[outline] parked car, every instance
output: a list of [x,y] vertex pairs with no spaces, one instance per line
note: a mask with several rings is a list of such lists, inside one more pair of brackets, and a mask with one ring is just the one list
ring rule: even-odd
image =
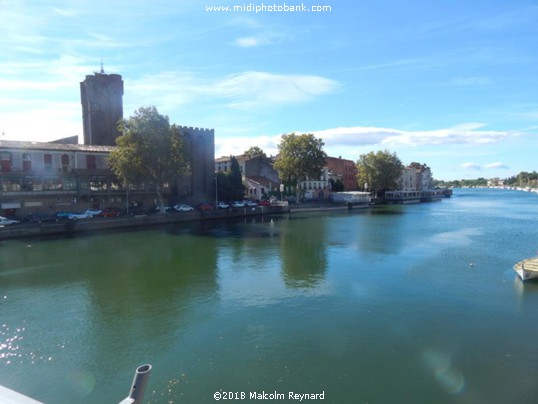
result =
[[242,201],[233,201],[231,204],[232,207],[235,208],[241,208],[245,207],[245,203]]
[[110,207],[102,210],[99,216],[107,218],[114,217],[118,217],[123,214],[123,209],[116,207]]
[[56,212],[55,215],[58,219],[59,220],[64,220],[68,219],[72,212],[59,211],[61,212]]
[[246,200],[244,201],[245,205],[245,206],[250,207],[256,207],[259,205],[254,201],[250,200]]
[[146,208],[142,206],[132,206],[134,207],[129,207],[128,212],[129,215],[131,216],[146,215],[149,213],[149,209]]
[[174,206],[175,211],[184,212],[194,211],[194,209],[192,206],[184,204],[178,204]]
[[26,216],[23,220],[24,222],[33,223],[55,222],[56,222],[60,219],[55,215],[53,215],[45,213],[31,213]]
[[10,226],[19,223],[19,221],[17,220],[9,219],[5,217],[1,216],[0,217],[0,226]]
[[84,212],[90,214],[93,216],[97,216],[101,214],[102,210],[98,209],[88,209]]
[[85,219],[93,218],[93,215],[90,214],[86,212],[81,212],[83,213],[71,213],[68,217],[68,219],[72,220]]
[[224,202],[219,202],[217,206],[217,208],[222,209],[226,209],[230,207],[230,205]]
[[202,203],[198,205],[198,209],[202,211],[214,210],[215,209],[213,205],[214,204],[208,203]]
[[258,203],[259,206],[271,206],[271,202],[268,200],[260,200]]

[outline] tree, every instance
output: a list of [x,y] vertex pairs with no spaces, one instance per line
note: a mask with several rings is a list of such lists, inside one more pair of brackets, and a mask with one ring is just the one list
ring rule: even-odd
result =
[[232,198],[230,199],[237,200],[242,200],[244,196],[244,189],[241,170],[239,164],[237,160],[234,156],[231,156],[230,163],[229,181],[232,194]]
[[217,172],[217,184],[216,182],[218,198],[225,201],[242,200],[244,196],[245,190],[242,180],[242,173],[238,161],[234,156],[230,156],[230,169],[227,173],[221,172]]
[[318,179],[326,162],[327,155],[323,150],[324,142],[320,139],[315,138],[313,134],[304,134],[298,135],[293,133],[282,135],[281,140],[278,146],[279,153],[273,166],[278,172],[280,178],[283,182],[292,183],[296,185],[297,198],[299,198],[299,191],[298,184],[302,181],[309,179]]
[[120,180],[125,184],[139,184],[143,183],[153,186],[155,190],[159,206],[164,206],[162,192],[165,184],[170,185],[179,178],[189,172],[189,167],[182,135],[176,125],[170,125],[168,117],[159,114],[155,107],[142,107],[135,111],[134,116],[122,121],[119,125],[119,130],[122,135],[116,139],[117,148],[110,153],[109,162],[111,168]]
[[398,188],[397,182],[402,172],[403,166],[400,160],[395,153],[391,153],[385,149],[385,151],[371,152],[367,154],[361,155],[356,165],[358,170],[357,179],[360,188],[366,188],[376,193]]
[[335,181],[334,179],[330,179],[329,181],[331,185],[331,191],[334,192],[343,192],[345,189],[345,187],[343,183],[340,179],[338,179]]
[[256,156],[266,157],[266,155],[264,151],[260,148],[257,146],[253,146],[244,152],[244,155],[248,156],[249,158],[258,157]]

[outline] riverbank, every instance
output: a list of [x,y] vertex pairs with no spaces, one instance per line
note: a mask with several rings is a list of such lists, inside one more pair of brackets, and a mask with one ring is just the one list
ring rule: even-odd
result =
[[108,230],[128,228],[156,226],[175,223],[255,216],[303,212],[330,211],[338,211],[354,209],[369,209],[373,205],[361,204],[326,204],[320,203],[318,204],[301,204],[291,205],[287,204],[246,208],[221,209],[217,210],[185,212],[134,216],[123,216],[115,218],[97,218],[73,220],[66,220],[58,222],[35,224],[23,224],[7,227],[0,227],[0,240],[51,235],[104,231]]
[[36,237],[50,235],[95,232],[117,229],[156,226],[175,223],[243,217],[289,213],[289,206],[261,206],[250,208],[241,208],[205,211],[181,212],[170,214],[169,213],[162,215],[158,214],[137,216],[131,217],[127,216],[123,216],[116,218],[99,218],[72,220],[66,220],[57,222],[36,224],[20,224],[13,226],[0,228],[0,240],[4,240],[27,237]]

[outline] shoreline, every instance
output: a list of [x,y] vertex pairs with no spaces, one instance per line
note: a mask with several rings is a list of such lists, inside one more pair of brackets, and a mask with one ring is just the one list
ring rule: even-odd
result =
[[114,218],[98,218],[74,220],[66,220],[52,223],[32,224],[21,224],[0,228],[0,240],[17,239],[28,237],[36,237],[52,235],[90,233],[109,230],[155,226],[176,223],[223,219],[241,217],[260,216],[289,213],[289,206],[261,206],[254,208],[241,208],[222,210],[183,212],[162,215],[158,214],[129,217],[125,216]]

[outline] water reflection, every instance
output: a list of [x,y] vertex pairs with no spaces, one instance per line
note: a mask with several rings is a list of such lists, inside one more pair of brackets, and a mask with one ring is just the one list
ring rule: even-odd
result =
[[[358,237],[357,249],[366,253],[385,254],[395,254],[401,251],[406,241],[407,236],[413,231],[412,224],[408,218],[409,212],[405,210],[408,207],[397,205],[390,205],[374,209],[369,215],[364,215],[361,228],[357,229]],[[403,215],[405,211],[408,215]]]
[[[176,329],[174,324],[186,309],[194,304],[193,300],[207,301],[216,295],[217,288],[216,275],[217,252],[215,242],[211,240],[200,241],[199,237],[187,236],[172,238],[163,233],[156,233],[149,237],[141,237],[128,240],[128,244],[124,241],[122,248],[107,257],[107,261],[95,263],[106,269],[101,271],[102,276],[91,278],[92,301],[96,310],[96,319],[101,326],[116,331],[119,340],[126,338],[139,338],[150,339],[168,333],[174,333]],[[110,326],[114,318],[122,318],[121,327]]]
[[280,251],[282,263],[283,279],[287,286],[293,288],[314,287],[324,280],[327,268],[326,218],[317,216],[319,217],[303,220],[300,226],[292,225],[292,221],[287,221],[281,222],[282,235],[281,240]]

